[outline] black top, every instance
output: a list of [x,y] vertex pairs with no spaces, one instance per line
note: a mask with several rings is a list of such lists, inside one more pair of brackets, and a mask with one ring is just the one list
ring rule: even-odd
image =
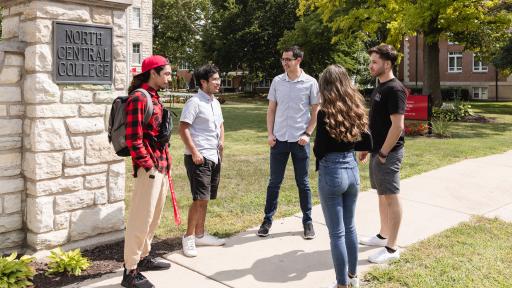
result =
[[[406,89],[400,81],[394,78],[385,82],[379,83],[377,87],[373,90],[371,97],[370,122],[369,123],[370,130],[373,138],[373,147],[372,152],[378,152],[382,147],[392,124],[390,116],[394,114],[404,114],[406,107],[406,98],[407,96]],[[404,134],[402,130],[402,134],[393,148],[392,151],[404,146]]]
[[353,150],[366,151],[371,150],[372,142],[371,137],[369,133],[362,133],[362,140],[355,142],[351,142],[339,141],[332,137],[329,133],[326,128],[326,123],[325,119],[326,115],[324,111],[320,109],[317,115],[317,124],[316,137],[314,143],[313,151],[315,155],[316,159],[316,170],[318,170],[320,160],[327,154],[331,152],[348,152]]

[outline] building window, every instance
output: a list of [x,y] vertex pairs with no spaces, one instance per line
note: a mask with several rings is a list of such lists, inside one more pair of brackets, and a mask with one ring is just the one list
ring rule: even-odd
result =
[[132,10],[132,28],[139,29],[141,28],[141,9],[137,7],[133,7]]
[[185,62],[183,64],[183,62],[179,65],[178,70],[192,70],[192,66],[189,63]]
[[232,79],[225,77],[227,78],[222,78],[221,81],[221,87],[225,87],[230,88],[232,87]]
[[473,87],[473,99],[488,99],[488,88],[486,87]]
[[448,72],[462,72],[462,52],[449,52],[448,57]]
[[488,70],[488,66],[484,64],[478,56],[473,55],[473,72],[487,72]]
[[133,43],[132,46],[132,64],[141,64],[141,44],[139,43]]

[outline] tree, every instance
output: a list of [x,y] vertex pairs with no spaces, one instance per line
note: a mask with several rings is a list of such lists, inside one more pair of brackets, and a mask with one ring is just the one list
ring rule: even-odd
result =
[[442,102],[440,90],[439,63],[439,39],[449,39],[464,45],[465,49],[473,50],[485,59],[489,59],[503,47],[510,36],[512,17],[510,11],[510,0],[396,0],[342,1],[300,0],[300,13],[312,8],[320,10],[323,19],[336,33],[337,38],[355,37],[359,39],[367,39],[379,32],[379,27],[385,26],[388,32],[387,42],[398,48],[402,39],[407,35],[420,35],[424,37],[423,94],[432,94],[435,106],[439,106]]
[[298,6],[298,0],[212,0],[213,11],[211,27],[203,39],[203,49],[209,60],[217,64],[221,70],[226,72],[240,69],[249,72],[252,81],[275,75],[283,70],[279,62],[280,52],[277,45],[285,30],[293,26],[297,19],[296,10]]
[[183,64],[187,63],[193,66],[203,64],[204,58],[201,47],[201,38],[210,21],[211,8],[209,0],[153,0],[153,34],[154,53],[164,55],[169,58],[172,64]]
[[331,28],[323,22],[320,14],[316,10],[308,15],[303,16],[300,20],[295,23],[294,30],[289,31],[285,31],[284,35],[280,40],[278,44],[279,50],[292,45],[298,45],[304,50],[305,54],[304,61],[300,64],[308,73],[314,76],[318,76],[328,65],[337,63],[345,67],[351,75],[354,75],[358,83],[364,86],[371,81],[367,66],[369,56],[366,53],[366,49],[362,42],[353,40],[342,40],[333,41],[335,34]]

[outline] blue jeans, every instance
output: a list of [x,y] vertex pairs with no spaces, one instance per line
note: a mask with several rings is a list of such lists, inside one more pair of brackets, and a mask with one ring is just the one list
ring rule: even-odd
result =
[[354,152],[337,152],[328,154],[321,159],[319,167],[319,178],[318,182],[320,201],[327,227],[329,232],[331,252],[335,270],[338,285],[348,285],[348,277],[347,272],[353,275],[357,273],[358,251],[358,243],[354,218],[356,202],[359,190],[359,172]]
[[270,178],[267,190],[264,221],[272,223],[272,218],[277,209],[278,200],[280,187],[283,180],[289,156],[291,154],[293,164],[296,183],[299,191],[299,196],[300,204],[303,215],[302,224],[312,222],[311,213],[312,208],[311,191],[308,176],[310,149],[309,143],[303,146],[295,142],[288,142],[276,140],[276,144],[271,148],[270,155]]

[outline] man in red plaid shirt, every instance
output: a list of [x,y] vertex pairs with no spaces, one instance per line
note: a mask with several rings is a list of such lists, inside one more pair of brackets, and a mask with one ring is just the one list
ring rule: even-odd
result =
[[[125,268],[121,285],[125,287],[136,288],[150,288],[155,287],[147,278],[140,273],[138,269],[151,270],[169,269],[171,263],[153,258],[149,254],[154,233],[159,224],[169,185],[167,172],[170,168],[170,161],[168,143],[160,143],[154,140],[158,135],[162,117],[163,106],[157,91],[166,87],[171,77],[171,68],[168,62],[164,57],[156,55],[144,59],[142,66],[142,73],[135,76],[128,90],[131,97],[127,100],[126,143],[131,155],[135,180],[135,186],[131,200],[131,205],[126,226],[124,253],[124,264]],[[146,112],[148,98],[140,89],[141,88],[148,92],[153,104],[153,112],[148,122],[144,125],[144,116]]]

